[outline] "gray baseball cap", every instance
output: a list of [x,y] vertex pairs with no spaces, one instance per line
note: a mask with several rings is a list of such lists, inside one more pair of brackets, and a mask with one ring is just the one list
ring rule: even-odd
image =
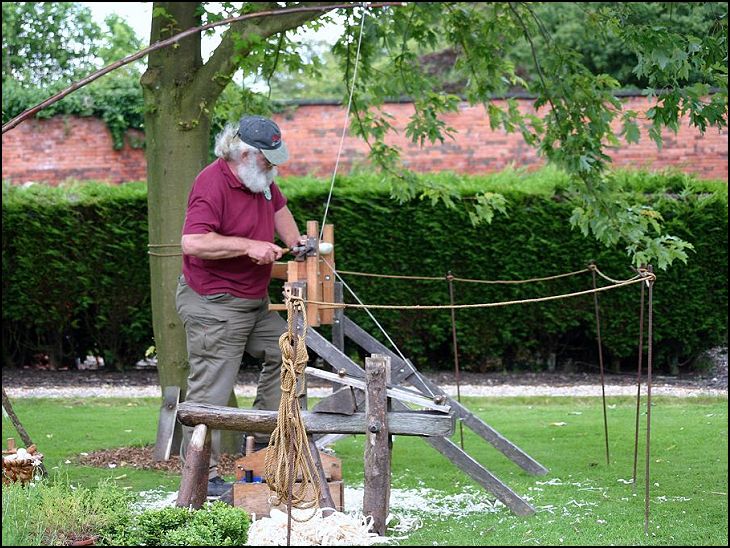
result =
[[238,136],[243,142],[260,150],[266,158],[271,164],[278,165],[282,164],[288,160],[288,150],[281,137],[281,132],[277,124],[267,118],[259,116],[244,116],[239,123]]

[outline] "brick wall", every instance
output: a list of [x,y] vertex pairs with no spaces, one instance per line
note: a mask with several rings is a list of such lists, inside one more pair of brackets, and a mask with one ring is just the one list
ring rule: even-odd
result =
[[[16,183],[43,181],[55,184],[68,178],[105,180],[116,183],[146,178],[144,151],[126,146],[122,151],[113,151],[109,131],[101,120],[88,119],[60,118],[24,122],[2,136],[2,178]],[[467,174],[497,172],[510,165],[535,169],[544,163],[532,148],[526,145],[519,134],[491,130],[483,108],[462,103],[459,112],[444,117],[446,124],[458,130],[455,139],[447,139],[444,144],[417,146],[407,139],[404,129],[414,107],[406,103],[391,103],[386,107],[399,134],[388,138],[388,143],[400,147],[405,164],[415,171],[424,172],[449,170]],[[609,152],[615,165],[658,170],[669,167],[697,174],[700,178],[728,180],[728,131],[711,129],[702,135],[684,123],[678,133],[665,132],[663,149],[659,150],[643,130],[640,143],[622,146]],[[332,176],[344,121],[344,108],[333,105],[303,105],[274,117],[281,127],[292,158],[279,172],[283,175],[303,175]],[[367,145],[354,137],[345,137],[338,173],[347,173],[350,169],[367,163]],[[626,99],[626,107],[642,112],[649,106],[646,98],[634,97]],[[521,109],[531,109],[530,100],[522,100]]]
[[128,131],[125,146],[120,150],[114,150],[111,134],[105,123],[100,119],[60,116],[49,119],[34,119],[26,121],[2,135],[2,179],[17,184],[33,181],[57,184],[68,179],[85,180],[97,180],[119,183],[146,179],[146,162],[143,148],[132,148],[129,144],[130,139],[143,140],[143,133],[135,130]]

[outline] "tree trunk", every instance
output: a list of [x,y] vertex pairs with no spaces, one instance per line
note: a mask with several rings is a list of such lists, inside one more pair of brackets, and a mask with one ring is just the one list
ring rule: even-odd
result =
[[[151,296],[154,336],[158,360],[157,366],[161,388],[174,385],[181,387],[181,399],[184,399],[189,368],[184,329],[176,311],[175,298],[178,277],[181,273],[180,239],[189,191],[196,176],[207,163],[210,124],[208,111],[188,108],[191,102],[188,86],[202,65],[199,33],[179,41],[179,45],[150,53],[148,69],[142,77],[145,105],[146,152],[148,185],[148,218],[150,251],[158,255],[150,255]],[[154,6],[164,8],[177,24],[172,30],[166,26],[172,21],[165,17],[154,17],[152,23],[151,44],[172,34],[201,23],[195,12],[198,3],[162,2]],[[161,244],[170,247],[155,247]]]

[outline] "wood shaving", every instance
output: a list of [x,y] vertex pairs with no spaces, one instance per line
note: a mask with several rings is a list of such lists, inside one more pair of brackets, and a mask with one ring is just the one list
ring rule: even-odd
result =
[[[398,537],[382,537],[371,531],[372,527],[372,518],[362,518],[339,512],[335,512],[327,517],[322,517],[322,511],[318,510],[312,519],[302,522],[291,519],[291,545],[296,546],[368,546],[378,544],[385,544],[398,540]],[[247,545],[252,546],[264,546],[271,545],[278,546],[287,545],[287,514],[276,509],[272,509],[269,517],[254,521],[250,527]]]

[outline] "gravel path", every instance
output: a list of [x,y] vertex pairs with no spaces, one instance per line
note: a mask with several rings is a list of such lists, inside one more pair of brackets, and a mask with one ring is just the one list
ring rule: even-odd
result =
[[[118,387],[106,385],[96,387],[30,388],[7,387],[6,392],[10,398],[41,398],[132,397],[160,397],[160,390],[159,386],[130,386]],[[499,397],[532,396],[558,397],[556,396],[579,397],[601,396],[602,392],[600,384],[584,384],[569,386],[540,386],[515,384],[494,386],[460,385],[460,396]],[[710,396],[728,396],[728,389],[686,387],[662,384],[652,384],[652,395],[659,396],[689,397]],[[615,385],[605,385],[605,396],[636,396],[636,386]],[[254,398],[255,394],[255,385],[237,384],[235,390],[237,396]],[[309,388],[309,397],[323,397],[331,393],[331,389],[320,387]],[[440,385],[452,398],[457,395],[457,385]],[[647,394],[646,386],[642,387],[642,396]]]
[[[2,384],[10,398],[47,397],[160,397],[160,391],[156,370],[106,371],[59,371],[3,369]],[[500,397],[523,396],[602,396],[599,374],[548,374],[461,373],[460,388],[461,396]],[[714,366],[708,373],[687,378],[658,376],[653,378],[652,394],[677,397],[728,396],[728,375],[727,348],[716,348],[707,353]],[[635,375],[606,375],[606,396],[635,396],[637,391]],[[255,395],[256,372],[245,368],[239,375],[235,391],[238,396],[251,397]],[[457,388],[453,373],[425,374],[451,396],[456,396]],[[310,384],[309,393],[312,397],[322,397],[332,392],[329,387],[316,379]],[[646,393],[645,378],[642,382],[642,395]]]

